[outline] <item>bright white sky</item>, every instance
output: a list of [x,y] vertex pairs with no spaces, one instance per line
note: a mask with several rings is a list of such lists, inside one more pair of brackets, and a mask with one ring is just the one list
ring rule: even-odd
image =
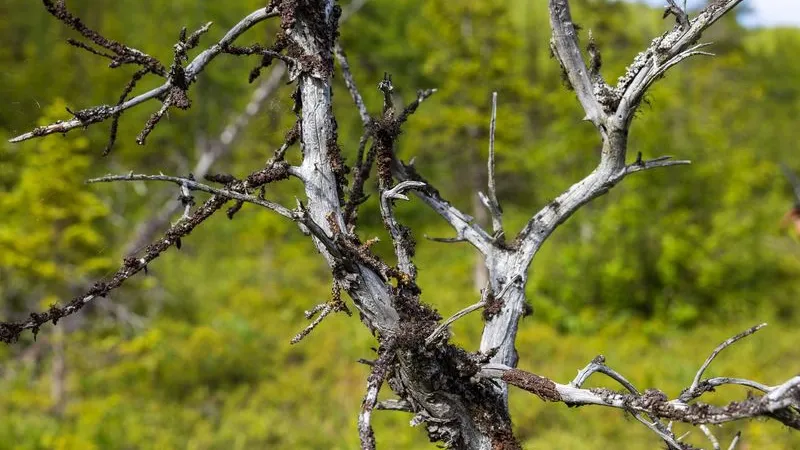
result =
[[[743,22],[749,26],[795,26],[800,27],[800,0],[745,0],[737,7],[745,7],[752,11],[743,17]],[[646,0],[648,3],[656,5],[666,5],[666,1],[662,0]],[[689,0],[689,5],[695,5],[704,3],[705,2]],[[683,0],[679,0],[675,2],[682,6]]]

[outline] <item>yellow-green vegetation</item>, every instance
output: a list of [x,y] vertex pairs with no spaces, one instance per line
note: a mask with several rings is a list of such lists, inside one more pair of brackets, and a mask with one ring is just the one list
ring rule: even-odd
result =
[[[657,387],[674,396],[687,386],[709,352],[725,338],[765,320],[770,326],[723,352],[707,374],[747,377],[772,385],[800,372],[796,301],[800,292],[800,242],[778,226],[793,199],[778,167],[782,161],[799,170],[800,29],[744,30],[732,16],[714,26],[706,35],[718,57],[681,64],[654,88],[633,126],[630,149],[651,158],[665,154],[693,160],[694,165],[636,174],[577,213],[552,236],[533,263],[529,294],[536,312],[519,327],[520,367],[566,383],[598,353],[640,388]],[[290,222],[247,205],[231,222],[220,213],[186,239],[180,252],[168,252],[143,275],[74,317],[0,351],[0,449],[148,449],[357,448],[356,418],[369,369],[356,359],[374,357],[374,339],[355,316],[333,315],[298,346],[288,341],[307,324],[302,312],[330,298],[330,274],[310,243]],[[509,230],[518,230],[532,213],[594,167],[600,149],[592,125],[585,123],[573,93],[563,87],[557,62],[549,56],[547,11],[541,1],[370,0],[342,29],[342,42],[372,112],[381,105],[376,83],[390,71],[399,96],[410,101],[418,88],[440,88],[411,119],[399,141],[399,150],[454,203],[471,212],[475,190],[483,189],[491,91],[498,91],[498,187]],[[247,74],[258,61],[227,57],[217,60],[191,89],[192,110],[175,113],[155,130],[143,148],[133,142],[155,105],[141,106],[122,117],[117,148],[103,159],[107,125],[15,145],[0,143],[0,318],[18,318],[74,295],[117,266],[136,226],[178,193],[170,186],[140,184],[84,186],[82,180],[110,172],[186,174],[197,158],[196,142],[215,137],[248,100]],[[76,109],[115,101],[130,74],[63,42],[71,34],[30,0],[5,0],[0,8],[0,136],[3,142],[44,120],[66,118],[65,106]],[[90,26],[168,61],[180,28],[216,22],[201,47],[264,1],[203,2],[176,0],[166,5],[74,0],[68,3]],[[528,393],[512,391],[510,400],[517,433],[526,448],[587,449],[659,448],[655,434],[618,410],[546,404]],[[422,299],[447,316],[480,298],[473,281],[475,254],[466,244],[446,245],[422,239],[453,232],[414,201],[398,205],[398,215],[417,237]],[[599,0],[573,1],[576,20],[595,37],[604,55],[604,77],[613,82],[636,53],[668,26],[657,11],[641,5]],[[229,155],[213,170],[241,175],[264,164],[293,121],[288,86],[274,94]],[[727,425],[716,433],[727,440],[742,429],[744,449],[800,448],[800,437],[775,424],[753,421]],[[395,449],[432,448],[422,430],[409,427],[408,413],[375,412],[374,423],[379,446]],[[342,148],[351,163],[358,143],[359,119],[342,84],[335,95]],[[454,324],[455,341],[477,350],[482,321],[478,312]],[[374,194],[361,214],[366,238],[384,235]],[[300,187],[291,181],[267,190],[268,197],[292,205]],[[731,386],[708,397],[713,403],[744,397],[748,391]],[[242,39],[248,44],[271,34],[254,30]],[[708,446],[701,433],[694,430],[688,441]],[[385,237],[376,251],[392,255]],[[614,387],[599,376],[588,384]]]

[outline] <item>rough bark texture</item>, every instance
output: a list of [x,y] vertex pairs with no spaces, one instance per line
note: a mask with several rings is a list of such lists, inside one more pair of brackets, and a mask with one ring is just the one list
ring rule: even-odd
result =
[[[700,369],[691,384],[676,400],[652,389],[642,393],[598,356],[567,385],[515,368],[519,357],[515,344],[520,318],[533,312],[524,293],[532,260],[547,238],[580,207],[608,191],[630,173],[689,162],[664,158],[626,163],[629,125],[646,91],[667,69],[700,52],[697,42],[702,32],[742,0],[715,0],[693,19],[671,1],[669,10],[680,23],[656,39],[634,60],[616,86],[605,83],[594,64],[588,68],[578,41],[567,0],[549,0],[552,49],[585,112],[598,131],[603,151],[595,169],[533,215],[516,238],[506,240],[494,179],[494,138],[496,95],[493,99],[488,174],[488,194],[479,196],[491,219],[492,233],[452,205],[411,166],[395,157],[395,141],[407,119],[434,90],[420,91],[415,101],[401,109],[393,103],[391,76],[386,76],[379,86],[384,95],[383,111],[371,117],[349,71],[344,51],[337,44],[340,10],[333,0],[275,0],[243,18],[224,37],[183,67],[186,49],[196,45],[207,26],[187,37],[183,34],[164,85],[126,101],[137,80],[145,74],[167,75],[166,66],[137,50],[106,39],[77,21],[61,2],[44,1],[46,7],[56,17],[96,45],[108,50],[113,64],[128,63],[142,65],[115,107],[105,105],[74,113],[75,119],[37,128],[11,142],[60,133],[109,119],[115,123],[123,111],[157,97],[163,106],[149,120],[140,137],[141,142],[170,107],[190,107],[187,94],[196,77],[219,53],[245,54],[231,46],[235,38],[271,16],[280,18],[281,30],[269,51],[262,49],[265,66],[273,58],[281,58],[296,89],[294,97],[297,126],[287,133],[286,142],[265,167],[240,180],[228,175],[213,178],[222,188],[205,185],[191,178],[150,175],[107,176],[93,181],[166,181],[178,184],[185,203],[183,217],[138,257],[130,256],[110,280],[99,282],[64,307],[55,306],[22,322],[0,323],[0,339],[12,343],[25,328],[36,332],[44,324],[74,313],[88,303],[118,287],[169,248],[181,246],[181,239],[232,199],[237,202],[228,214],[232,216],[245,201],[269,209],[295,222],[311,239],[333,273],[332,300],[308,313],[320,315],[291,342],[299,342],[332,311],[349,311],[340,294],[344,290],[352,299],[362,322],[374,333],[379,345],[357,423],[363,448],[374,449],[378,440],[369,423],[373,410],[401,410],[413,413],[412,424],[424,425],[431,440],[458,449],[519,449],[508,408],[508,385],[515,386],[546,401],[617,408],[630,413],[659,436],[672,449],[688,449],[661,419],[705,425],[763,416],[800,430],[800,376],[774,387],[735,377],[702,379],[703,372],[720,351],[761,328],[757,326],[719,345]],[[488,279],[480,301],[445,320],[426,304],[416,281],[413,238],[395,216],[393,207],[411,191],[452,226],[457,236],[446,241],[468,241],[485,262]],[[332,101],[334,57],[338,58],[346,83],[366,129],[350,179],[340,152]],[[397,264],[384,261],[370,250],[371,242],[361,242],[355,232],[365,182],[374,164],[377,171],[381,217],[393,244]],[[450,343],[447,328],[454,320],[481,308],[485,324],[478,352],[472,353]],[[305,198],[294,210],[253,195],[250,191],[293,175],[304,183]],[[727,384],[740,384],[762,391],[765,395],[719,407],[692,402],[709,390]],[[629,393],[581,387],[592,373],[603,373],[620,383]],[[299,139],[302,165],[293,168],[282,158],[287,148]],[[382,405],[376,398],[385,382],[400,399]],[[214,196],[192,211],[191,191],[206,191]],[[599,48],[593,43],[588,50],[591,61],[599,61]],[[207,172],[208,156],[197,165]]]
[[[400,397],[410,402],[420,422],[425,423],[431,439],[459,448],[517,448],[511,429],[511,422],[505,404],[488,382],[471,383],[468,379],[478,371],[477,361],[468,353],[449,344],[426,348],[424,340],[434,329],[440,317],[420,302],[418,289],[414,286],[403,287],[403,280],[398,280],[399,288],[392,287],[385,275],[357,259],[368,260],[355,254],[352,262],[335,255],[318,239],[314,237],[316,245],[355,302],[366,325],[378,333],[380,339],[396,338],[396,365],[389,375],[389,385]],[[327,26],[334,12],[332,0],[316,6],[312,4],[296,9],[294,14],[295,26],[289,35],[295,44],[301,59],[326,62],[324,66],[301,72],[298,78],[298,101],[300,108],[301,142],[304,158],[298,173],[305,183],[309,216],[334,240],[346,230],[342,211],[341,190],[335,167],[342,164],[337,145],[331,100],[331,82],[332,70],[333,38]],[[355,239],[355,236],[341,236],[342,240]]]

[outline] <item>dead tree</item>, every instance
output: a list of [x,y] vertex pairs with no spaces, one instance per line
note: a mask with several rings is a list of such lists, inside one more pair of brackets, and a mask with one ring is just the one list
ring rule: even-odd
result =
[[[27,328],[36,334],[43,325],[79,311],[83,306],[117,288],[171,247],[177,248],[195,228],[232,201],[231,216],[246,203],[266,208],[298,224],[299,230],[310,237],[332,272],[332,299],[306,313],[313,322],[292,340],[298,342],[333,312],[351,312],[341,295],[344,291],[379,344],[358,419],[362,449],[377,446],[369,420],[374,410],[400,410],[414,413],[412,423],[424,425],[431,440],[455,449],[518,449],[507,404],[508,385],[533,393],[543,401],[617,408],[630,413],[673,449],[692,448],[673,433],[671,422],[686,422],[700,427],[716,449],[721,445],[706,426],[761,416],[800,430],[800,376],[773,387],[739,378],[703,378],[704,371],[721,350],[764,326],[758,325],[722,343],[711,354],[686,389],[674,400],[654,388],[641,392],[598,355],[567,384],[518,369],[515,341],[520,318],[528,312],[525,288],[532,259],[550,234],[577,210],[634,172],[689,163],[664,157],[644,160],[640,152],[630,163],[627,150],[629,126],[648,88],[674,65],[694,55],[705,55],[701,34],[742,0],[714,0],[694,18],[670,0],[666,13],[676,16],[676,26],[651,41],[612,87],[601,77],[599,47],[590,40],[586,59],[579,45],[567,0],[549,0],[552,51],[603,145],[598,167],[537,212],[514,238],[507,238],[494,182],[494,111],[492,115],[487,192],[480,195],[492,218],[492,231],[485,230],[451,204],[412,166],[395,157],[396,140],[407,119],[435,90],[422,90],[410,105],[395,105],[391,77],[387,76],[378,84],[385,97],[380,111],[372,115],[354,83],[344,53],[336,41],[341,10],[334,0],[276,0],[244,17],[223,38],[189,60],[188,53],[197,47],[209,24],[190,34],[182,30],[171,62],[163,63],[143,52],[100,35],[71,14],[63,1],[43,0],[45,8],[60,21],[79,32],[85,40],[69,42],[111,61],[111,68],[130,64],[138,68],[117,103],[71,112],[73,117],[18,136],[12,142],[65,132],[108,120],[113,123],[109,151],[116,137],[116,124],[125,110],[154,100],[160,103],[136,139],[141,145],[170,108],[190,108],[191,87],[204,68],[222,53],[262,56],[261,64],[251,73],[251,80],[276,58],[286,63],[288,78],[296,87],[294,97],[295,125],[286,132],[286,140],[265,166],[245,176],[207,176],[207,184],[191,177],[133,174],[102,177],[91,182],[148,180],[175,183],[185,204],[181,218],[141,252],[127,257],[115,275],[96,283],[64,306],[56,305],[23,321],[0,323],[0,339],[12,343]],[[445,321],[425,302],[417,283],[413,236],[394,214],[394,204],[411,192],[452,226],[456,236],[446,240],[470,243],[484,258],[490,278],[478,301]],[[365,128],[355,160],[348,168],[340,152],[331,94],[336,58]],[[396,261],[385,261],[370,250],[373,240],[361,241],[357,234],[360,205],[365,201],[365,183],[375,167],[381,217],[393,244]],[[448,326],[460,317],[481,308],[485,322],[480,348],[473,352],[450,343]],[[292,177],[303,182],[306,197],[291,208],[266,199],[262,187]],[[727,384],[743,385],[761,393],[721,407],[696,402],[704,393]],[[280,21],[281,28],[271,45],[234,46],[236,39],[268,18]],[[583,388],[588,376],[600,372],[621,383],[625,392]],[[132,97],[136,82],[146,75],[164,78],[162,86]],[[293,167],[283,157],[298,142],[303,163]],[[386,382],[398,399],[378,403],[378,393]],[[203,203],[195,206],[194,195],[199,192],[211,194]]]

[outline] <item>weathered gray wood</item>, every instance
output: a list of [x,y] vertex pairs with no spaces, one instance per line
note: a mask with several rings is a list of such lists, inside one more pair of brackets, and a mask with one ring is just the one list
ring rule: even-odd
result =
[[[179,239],[231,199],[266,207],[302,226],[335,275],[335,301],[313,309],[321,315],[295,338],[297,342],[341,304],[337,291],[342,288],[351,296],[364,324],[374,332],[382,348],[367,383],[367,392],[358,423],[363,448],[374,449],[377,443],[369,421],[373,410],[395,409],[414,413],[412,424],[425,426],[431,438],[452,447],[479,450],[520,448],[513,435],[507,400],[509,384],[538,395],[542,400],[577,405],[597,405],[624,409],[656,433],[672,449],[684,447],[661,418],[704,424],[718,423],[766,415],[798,429],[800,376],[773,387],[746,379],[722,377],[702,380],[703,373],[719,351],[759,329],[755,327],[721,344],[701,367],[688,389],[672,401],[656,390],[639,393],[631,382],[596,358],[569,384],[559,384],[545,377],[515,369],[519,357],[515,342],[521,317],[529,311],[525,291],[532,260],[548,237],[579,208],[612,188],[629,174],[653,168],[689,163],[664,157],[628,163],[628,129],[645,92],[664,72],[689,57],[707,54],[697,42],[705,30],[742,0],[715,0],[693,20],[672,1],[670,5],[680,24],[652,41],[646,50],[639,54],[613,88],[603,80],[595,63],[600,51],[594,43],[589,47],[590,67],[586,64],[567,0],[549,0],[552,47],[587,117],[598,129],[603,148],[596,168],[533,215],[513,241],[505,239],[494,173],[495,98],[491,120],[488,196],[481,196],[492,215],[493,235],[448,202],[412,168],[394,159],[392,138],[381,143],[380,211],[394,245],[397,267],[376,259],[356,238],[345,219],[342,202],[344,186],[332,104],[332,81],[338,11],[333,0],[316,0],[304,2],[273,2],[274,9],[262,8],[244,18],[217,43],[199,55],[185,69],[188,85],[225,46],[259,21],[280,15],[291,45],[291,58],[281,55],[297,88],[299,139],[303,157],[300,167],[291,167],[279,157],[270,162],[269,183],[292,175],[303,181],[306,199],[293,210],[251,194],[250,178],[227,183],[222,188],[207,186],[192,179],[159,175],[134,175],[108,176],[96,181],[156,180],[177,183],[185,196],[198,189],[215,195],[192,215],[187,204],[184,224],[172,231]],[[392,201],[406,198],[409,189],[456,230],[456,241],[468,241],[484,259],[489,279],[480,301],[442,322],[421,302],[411,244],[394,213]],[[482,307],[486,319],[478,354],[470,354],[448,342],[448,326],[458,318]],[[121,284],[175,242],[171,233],[144,258],[128,260],[113,284],[80,297],[59,312],[68,316],[96,297]],[[714,387],[728,384],[744,385],[763,391],[766,395],[722,408],[689,404]],[[345,80],[365,126],[364,145],[377,126],[356,87],[343,51],[337,50]],[[420,91],[417,100],[396,116],[389,76],[380,84],[384,93],[383,121],[394,120],[397,129],[433,90]],[[116,107],[98,107],[97,122],[170,91],[173,79]],[[592,373],[602,373],[623,384],[629,394],[581,387]],[[13,139],[17,141],[89,125],[76,119],[49,125]],[[0,324],[3,340],[12,340],[22,329],[36,329],[44,323],[39,315],[22,324]],[[400,399],[383,406],[376,400],[384,379]],[[720,446],[708,429],[704,429],[716,448]]]
[[[304,184],[308,211],[311,218],[324,232],[333,238],[333,232],[328,221],[334,221],[340,230],[346,230],[338,195],[338,187],[331,159],[336,156],[331,154],[335,139],[335,125],[332,107],[331,79],[333,69],[332,65],[322,70],[318,70],[301,73],[297,80],[301,106],[300,134],[303,160],[298,173]],[[399,317],[391,304],[389,286],[374,270],[357,263],[352,283],[345,286],[370,327],[382,334],[393,334],[397,327]],[[329,58],[332,64],[332,36],[319,36],[319,31],[326,31],[332,34],[335,24],[316,24],[307,22],[312,18],[300,14],[289,36],[293,42],[311,58]],[[332,268],[336,260],[319,238],[313,238],[317,248]],[[326,0],[322,8],[325,13],[325,20],[332,21],[334,0]]]

